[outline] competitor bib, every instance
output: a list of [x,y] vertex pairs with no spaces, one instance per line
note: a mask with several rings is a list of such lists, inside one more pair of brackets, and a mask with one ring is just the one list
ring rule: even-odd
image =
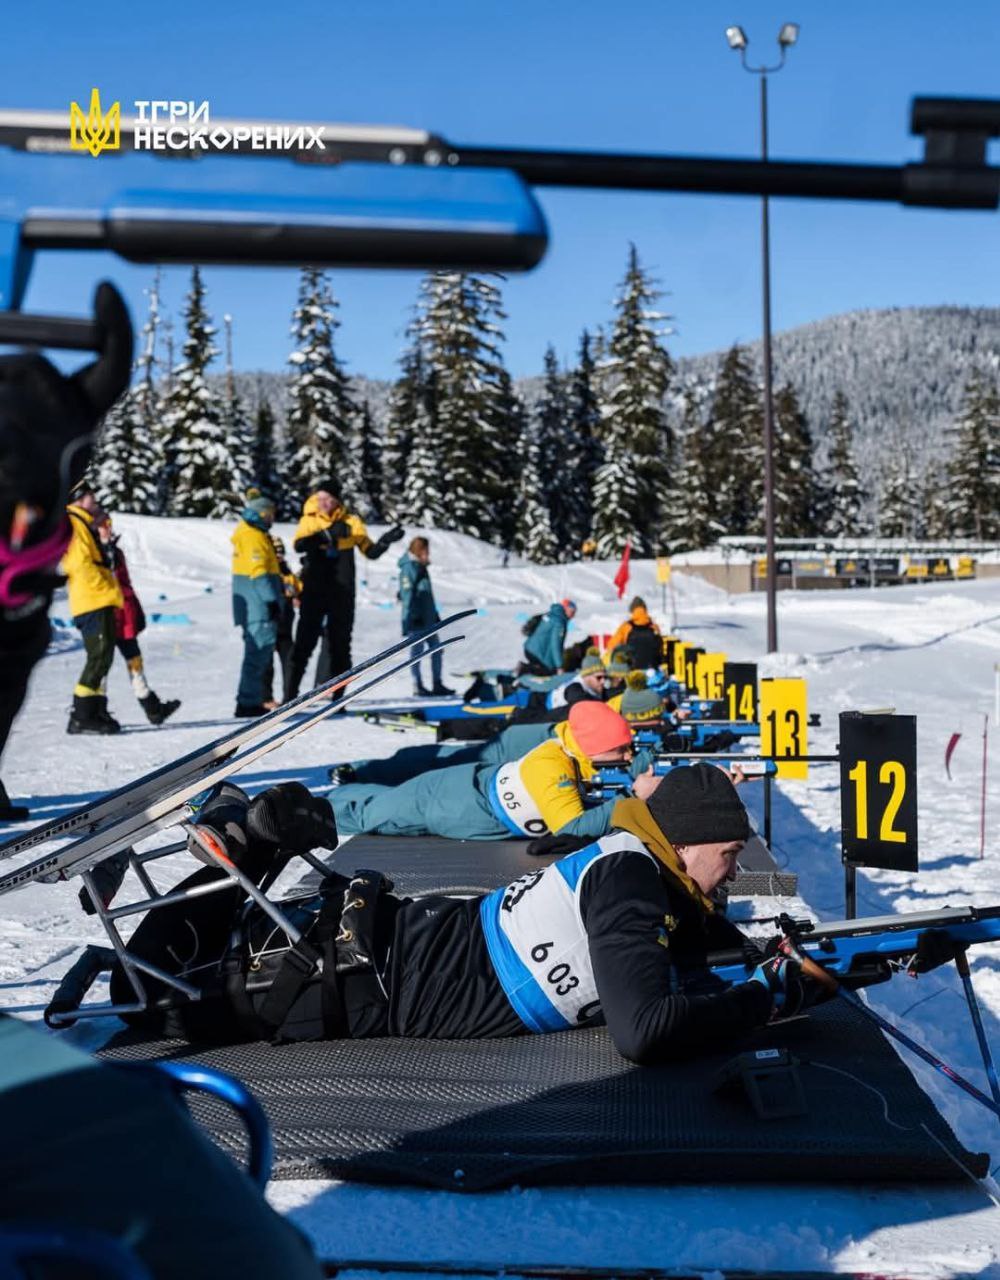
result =
[[549,830],[534,799],[523,780],[521,773],[521,761],[517,760],[501,765],[494,779],[491,796],[492,806],[497,816],[512,833],[523,836],[534,837],[549,834]]
[[539,1032],[562,1030],[591,1022],[601,1010],[590,958],[588,938],[580,910],[580,890],[586,873],[595,862],[617,851],[632,850],[651,856],[639,840],[629,833],[620,832],[604,837],[576,853],[529,874],[482,899],[480,918],[491,962],[513,1010],[530,1031]]

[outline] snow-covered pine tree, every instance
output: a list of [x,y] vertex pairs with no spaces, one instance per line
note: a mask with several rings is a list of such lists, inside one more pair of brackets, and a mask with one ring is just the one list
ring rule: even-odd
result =
[[250,482],[273,498],[279,517],[291,517],[298,513],[289,511],[284,481],[282,448],[277,436],[275,414],[258,383],[256,405],[253,416],[253,427],[250,454]]
[[652,308],[660,294],[640,264],[635,246],[631,245],[626,273],[616,300],[616,314],[602,376],[600,435],[604,457],[594,477],[594,528],[600,557],[620,554],[630,536],[637,554],[648,554],[655,549],[660,510],[668,498],[671,437],[663,402],[673,369],[671,358],[660,342],[668,316]]
[[380,522],[384,519],[383,486],[382,442],[376,427],[369,402],[365,399],[359,419],[359,438],[357,446],[357,454],[360,460],[360,489],[358,497],[359,506],[367,520]]
[[923,539],[948,538],[951,534],[947,504],[947,486],[946,469],[939,458],[931,457],[926,464],[920,481],[916,509],[916,536]]
[[159,312],[160,268],[156,269],[152,285],[144,291],[149,299],[148,315],[140,339],[141,349],[135,363],[132,386],[108,413],[100,429],[90,470],[93,485],[102,505],[110,512],[133,512],[141,514],[155,514],[157,509],[158,441],[158,397],[156,387],[156,352]]
[[[496,488],[493,499],[494,526],[493,541],[507,551],[515,545],[520,516],[521,464],[520,451],[529,411],[514,387],[513,381],[505,368],[501,367],[498,379],[498,395],[494,411],[496,450]],[[543,464],[547,473],[551,470],[551,465]]]
[[205,293],[199,269],[192,269],[191,288],[186,300],[184,316],[186,331],[182,361],[174,373],[172,385],[163,405],[164,434],[167,441],[170,470],[168,512],[172,515],[197,516],[229,516],[234,510],[233,470],[222,420],[222,408],[208,386],[204,372],[218,351],[211,340],[216,332],[205,308]]
[[502,478],[511,461],[503,453],[508,444],[509,406],[499,345],[503,338],[499,323],[504,319],[499,288],[484,278],[465,273],[435,272],[422,282],[418,330],[428,368],[434,377],[433,447],[440,469],[434,485],[423,494],[420,506],[435,525],[500,542],[504,534],[504,521],[497,515],[504,496]]
[[334,352],[333,335],[339,323],[336,317],[336,304],[325,272],[315,268],[304,268],[292,325],[295,349],[288,358],[293,370],[289,388],[288,430],[290,437],[290,471],[285,480],[296,501],[301,503],[323,481],[333,478],[344,491],[339,495],[349,502],[355,498],[342,483],[348,467],[351,433],[357,410],[350,393],[348,379]]
[[522,431],[518,449],[518,458],[520,471],[516,507],[517,523],[513,541],[516,550],[533,563],[548,564],[556,560],[559,547],[553,531],[546,495],[547,475],[549,464],[545,454],[545,437],[546,425],[542,414],[536,408],[536,412],[524,414]]
[[560,544],[562,558],[572,559],[579,555],[582,543],[591,536],[593,528],[593,491],[594,477],[603,455],[599,441],[600,413],[597,392],[595,365],[589,333],[584,329],[581,336],[577,363],[571,374],[567,394],[569,415],[560,473],[564,511],[557,536]]
[[763,495],[763,413],[761,392],[746,353],[739,345],[734,345],[721,360],[705,430],[705,461],[708,473],[708,484],[715,497],[715,517],[725,534],[736,535],[749,532],[757,517]]
[[715,496],[710,487],[706,454],[706,437],[697,388],[690,388],[685,392],[683,414],[675,446],[672,483],[661,516],[660,543],[663,550],[669,554],[694,549],[701,549],[712,544],[724,530],[717,518]]
[[853,432],[846,395],[839,389],[835,394],[828,428],[829,450],[824,485],[823,519],[822,532],[831,536],[852,537],[862,532],[861,500],[862,494],[859,471],[853,450]]
[[995,376],[977,372],[968,380],[959,417],[951,431],[952,445],[947,465],[948,491],[946,510],[948,525],[953,536],[981,540],[1000,538],[1000,397]]
[[[820,490],[813,464],[813,443],[807,420],[801,410],[794,387],[786,382],[774,396],[774,491],[776,535],[780,537],[811,537],[817,533],[821,501]],[[755,528],[757,532],[764,532],[763,499]]]
[[[575,494],[571,485],[574,441],[566,379],[560,370],[554,348],[550,344],[545,351],[542,395],[533,410],[534,428],[526,433],[538,452],[537,480],[541,487],[536,492],[535,500],[546,508],[549,542],[555,547],[555,554],[549,554],[549,559],[570,560],[580,544],[573,542]],[[543,562],[540,556],[526,552],[535,562]],[[522,528],[526,518],[522,513]],[[527,492],[521,484],[522,493]]]
[[410,466],[410,456],[417,433],[428,434],[430,422],[428,374],[415,324],[408,331],[409,343],[400,358],[400,375],[390,392],[387,424],[382,451],[383,497],[386,514],[394,519],[408,510],[404,498]]
[[241,509],[247,487],[255,479],[252,452],[254,433],[246,409],[236,388],[232,356],[232,317],[226,313],[224,317],[226,350],[226,383],[221,415],[224,443],[230,462],[229,498],[232,509],[236,511]]
[[880,479],[877,515],[877,533],[879,537],[912,538],[916,534],[919,494],[916,486],[911,455],[904,438],[900,437],[886,454]]

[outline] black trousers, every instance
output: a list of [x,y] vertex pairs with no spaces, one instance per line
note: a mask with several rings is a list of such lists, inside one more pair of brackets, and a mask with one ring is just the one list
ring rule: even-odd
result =
[[113,605],[76,616],[73,621],[82,634],[86,655],[85,665],[79,677],[76,693],[85,696],[101,693],[103,684],[112,665],[116,644],[115,611]]
[[[281,674],[282,697],[285,701],[291,696],[289,692],[290,663],[293,646],[293,641],[291,633],[279,633],[274,652],[274,656]],[[263,682],[263,695],[265,703],[273,699],[274,679],[274,660],[271,665],[265,672]]]
[[15,718],[24,700],[30,673],[34,665],[43,655],[48,644],[50,631],[47,610],[41,610],[30,617],[14,622],[0,621],[0,753],[2,753]]
[[311,592],[307,587],[302,596],[296,633],[289,666],[289,685],[286,696],[293,697],[298,693],[305,671],[317,642],[322,634],[326,648],[326,661],[321,660],[317,667],[316,684],[322,683],[332,675],[348,669],[351,664],[351,638],[353,627],[355,606],[354,587],[333,587],[321,592]]

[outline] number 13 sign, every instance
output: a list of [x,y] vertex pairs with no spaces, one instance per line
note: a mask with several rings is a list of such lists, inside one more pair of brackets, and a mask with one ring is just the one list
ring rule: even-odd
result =
[[848,712],[840,714],[840,752],[842,851],[844,863],[907,871],[918,871],[916,744],[916,717]]

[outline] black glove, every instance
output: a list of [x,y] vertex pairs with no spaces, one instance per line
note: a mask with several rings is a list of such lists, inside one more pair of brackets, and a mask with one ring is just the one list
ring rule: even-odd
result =
[[259,795],[251,802],[247,818],[247,831],[250,836],[293,852],[308,852],[316,847],[332,851],[337,848],[338,838],[332,807],[327,799],[313,797],[304,785],[298,782],[289,782],[270,788]]
[[774,1016],[789,1018],[831,996],[832,992],[804,974],[800,962],[787,955],[779,952],[757,966],[748,980],[759,983],[768,989],[773,999]]
[[583,837],[572,835],[556,835],[551,833],[544,836],[533,838],[527,845],[527,854],[534,856],[546,856],[561,857],[579,850],[593,842],[593,837]]
[[278,602],[272,601],[267,602],[268,620],[276,623],[280,620],[281,614],[281,606]]
[[375,543],[375,547],[379,555],[383,554],[387,550],[391,544],[399,539],[403,536],[405,531],[403,527],[398,525],[392,527],[381,535]]
[[967,951],[967,946],[952,939],[946,930],[930,928],[920,933],[915,959],[910,967],[910,971],[917,974],[924,974],[952,961]]

